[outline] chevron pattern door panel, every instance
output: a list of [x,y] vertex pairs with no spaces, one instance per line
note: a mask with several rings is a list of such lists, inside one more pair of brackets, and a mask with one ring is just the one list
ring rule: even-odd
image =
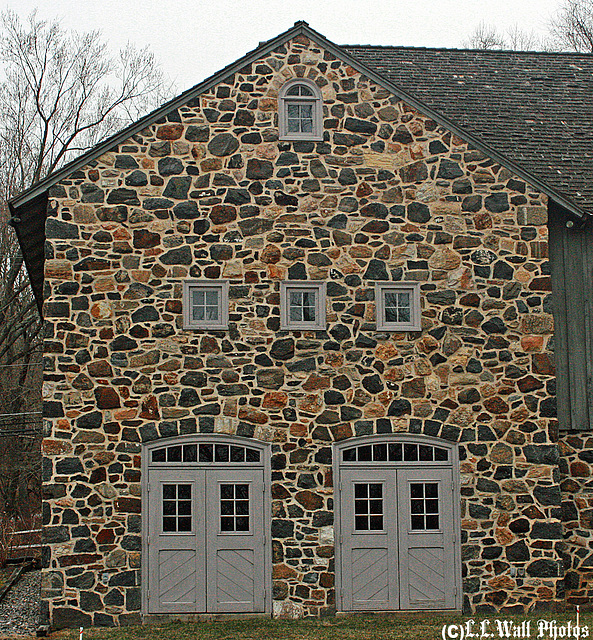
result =
[[216,598],[218,606],[230,607],[234,605],[249,606],[254,602],[255,580],[254,551],[241,549],[220,549],[216,555]]
[[408,548],[407,568],[409,575],[408,585],[409,591],[409,601],[419,608],[445,608],[445,593],[447,586],[445,572],[446,565],[443,548]]
[[382,609],[389,601],[389,575],[388,548],[368,549],[354,549],[352,551],[352,594],[354,606],[376,606]]
[[195,608],[196,602],[196,573],[195,560],[196,554],[195,550],[161,550],[158,555],[158,571],[159,599],[163,606],[178,605],[184,605],[189,608]]

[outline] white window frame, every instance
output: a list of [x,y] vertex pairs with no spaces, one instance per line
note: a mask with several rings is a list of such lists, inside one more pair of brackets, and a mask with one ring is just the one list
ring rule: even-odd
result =
[[[304,281],[285,281],[281,282],[280,297],[280,321],[281,329],[286,330],[325,330],[326,326],[326,282]],[[315,292],[315,321],[296,321],[290,319],[289,296],[292,291]]]
[[[313,82],[307,79],[296,78],[285,83],[280,90],[279,95],[279,140],[296,141],[302,140],[319,141],[323,141],[323,109],[322,96],[319,87]],[[312,132],[288,132],[288,105],[312,105]],[[303,85],[312,92],[313,96],[291,96],[287,95],[288,91],[296,85]]]
[[[421,314],[420,291],[420,283],[414,282],[377,282],[375,285],[375,305],[377,330],[384,331],[417,331],[421,330]],[[406,293],[411,293],[410,322],[399,322],[387,321],[385,317],[385,292]]]
[[[185,280],[183,283],[183,323],[184,329],[200,329],[223,330],[228,329],[229,306],[229,282],[226,280]],[[200,290],[209,291],[216,290],[218,293],[218,298],[219,318],[215,321],[201,320],[197,321],[192,319],[192,311],[191,298],[194,290]]]

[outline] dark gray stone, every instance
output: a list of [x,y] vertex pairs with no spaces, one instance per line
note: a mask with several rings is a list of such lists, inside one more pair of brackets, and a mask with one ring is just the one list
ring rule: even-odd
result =
[[208,149],[211,154],[220,157],[231,155],[239,148],[239,141],[232,135],[228,133],[221,133],[214,136],[208,144]]

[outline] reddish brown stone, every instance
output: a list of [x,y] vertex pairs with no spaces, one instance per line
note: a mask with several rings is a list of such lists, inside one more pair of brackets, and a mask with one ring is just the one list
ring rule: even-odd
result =
[[179,139],[183,135],[184,127],[182,124],[166,124],[158,127],[156,137],[162,140],[175,140]]
[[525,393],[541,388],[545,385],[541,381],[530,375],[518,380],[517,384],[520,390]]
[[290,493],[280,484],[276,484],[278,483],[272,485],[271,491],[273,499],[284,500],[288,499],[290,497]]
[[93,362],[89,362],[88,367],[88,371],[90,376],[94,378],[111,378],[113,375],[113,370],[111,366],[107,360],[96,360]]
[[142,407],[140,417],[150,420],[156,420],[160,418],[158,402],[157,398],[152,395],[142,401]]
[[306,391],[311,391],[315,390],[328,389],[330,386],[330,381],[329,377],[319,375],[315,373],[312,373],[302,387]]
[[160,234],[151,232],[147,230],[143,229],[135,229],[134,232],[134,238],[133,242],[134,248],[138,248],[145,249],[154,247],[160,244],[161,238]]
[[591,473],[590,468],[588,464],[582,461],[576,461],[570,464],[570,471],[572,476],[577,477],[590,477]]
[[404,382],[401,387],[402,391],[402,396],[409,398],[417,398],[424,397],[426,393],[426,388],[424,378],[419,377],[412,380]]
[[509,410],[509,406],[500,396],[494,396],[496,397],[489,398],[484,401],[484,405],[487,410],[491,413],[498,414],[496,415],[507,413]]
[[257,410],[252,407],[246,406],[242,406],[239,410],[239,419],[249,422],[257,424],[264,424],[268,422],[268,415],[265,413]]
[[72,381],[72,385],[75,389],[84,390],[89,390],[93,388],[94,384],[89,377],[84,374],[80,374]]
[[141,513],[141,499],[132,497],[118,497],[115,502],[116,511],[120,512],[129,513]]
[[95,391],[96,404],[98,409],[110,409],[119,408],[121,405],[120,398],[116,391],[111,387],[98,387]]
[[332,588],[334,585],[334,575],[329,573],[321,573],[319,579],[319,585],[325,588]]
[[220,349],[217,339],[213,337],[209,336],[205,336],[201,339],[200,346],[200,351],[203,353],[219,353]]
[[263,400],[262,404],[262,408],[275,409],[281,409],[287,406],[288,400],[288,396],[286,393],[282,392],[271,391],[266,393]]
[[365,197],[371,194],[372,192],[372,187],[367,183],[369,182],[362,181],[358,186],[356,190],[356,196],[360,198]]
[[98,544],[112,544],[115,539],[115,535],[113,529],[103,529],[98,532],[96,540]]
[[221,224],[226,224],[235,220],[236,220],[237,216],[236,207],[229,205],[215,205],[211,210],[210,214],[210,218],[214,224],[218,225]]
[[182,304],[181,300],[167,300],[165,304],[165,310],[170,313],[177,314],[181,314],[183,310]]
[[103,556],[99,554],[78,554],[74,555],[67,555],[59,556],[58,559],[59,565],[62,567],[76,566],[87,565],[93,564],[103,559]]
[[106,469],[103,467],[96,467],[91,473],[89,480],[90,484],[97,484],[101,482],[105,482],[107,478]]
[[298,502],[306,509],[310,511],[314,511],[320,509],[323,505],[323,498],[317,494],[311,491],[305,490],[297,493],[295,497]]
[[551,277],[549,276],[542,277],[538,277],[533,279],[530,284],[529,287],[530,290],[551,292],[552,288]]
[[492,228],[492,219],[490,213],[479,213],[474,216],[474,225],[477,230],[480,230]]
[[555,368],[554,364],[551,359],[547,353],[536,353],[532,355],[532,369],[535,373],[543,375],[547,375],[551,376],[555,375]]
[[280,261],[281,257],[281,252],[280,248],[275,245],[269,244],[264,247],[260,257],[262,262],[269,264],[275,264]]

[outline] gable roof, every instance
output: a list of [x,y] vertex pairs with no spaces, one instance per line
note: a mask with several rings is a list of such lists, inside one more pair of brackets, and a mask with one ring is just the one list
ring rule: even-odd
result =
[[89,150],[9,201],[9,208],[38,304],[41,310],[43,275],[44,205],[50,188],[75,171],[171,112],[298,35],[304,35],[355,69],[501,164],[579,218],[593,214],[593,122],[593,55],[581,54],[457,50],[353,45],[337,46],[300,20],[291,29],[260,45],[246,55]]

